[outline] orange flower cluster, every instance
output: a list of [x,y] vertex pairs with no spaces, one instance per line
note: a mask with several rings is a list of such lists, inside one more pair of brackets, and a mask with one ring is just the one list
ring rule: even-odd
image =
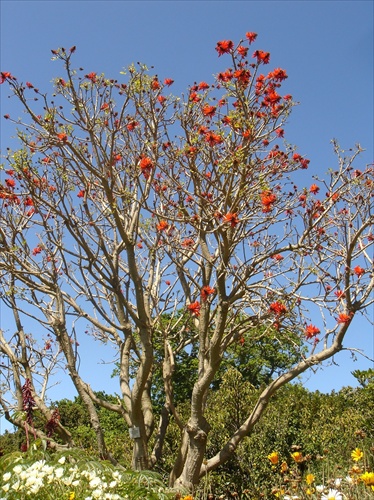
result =
[[305,335],[307,339],[310,339],[320,333],[320,330],[316,327],[313,325],[311,324],[307,326],[305,330]]
[[285,314],[287,311],[287,309],[285,305],[280,302],[276,301],[270,305],[269,310],[277,316],[279,316]]
[[273,209],[273,205],[276,200],[276,195],[269,190],[265,190],[260,193],[261,202],[263,206],[263,212],[267,213],[271,211]]
[[202,301],[207,301],[208,297],[213,294],[215,293],[215,289],[209,286],[203,286],[201,290],[201,297]]
[[144,157],[140,160],[139,165],[144,177],[147,179],[150,177],[150,173],[154,166],[152,161],[151,159],[147,157]]
[[187,308],[193,316],[198,317],[200,316],[200,312],[201,306],[199,302],[200,301],[195,301],[187,306]]

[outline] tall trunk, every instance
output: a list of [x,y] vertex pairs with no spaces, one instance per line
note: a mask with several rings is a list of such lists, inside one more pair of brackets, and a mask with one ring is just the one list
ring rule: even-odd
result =
[[[181,473],[174,482],[173,486],[185,488],[192,493],[199,482],[201,467],[204,459],[206,448],[207,438],[210,426],[203,416],[198,422],[190,419],[184,431],[187,435],[187,451]],[[182,442],[186,440],[183,439]]]
[[133,440],[133,447],[132,466],[133,470],[145,470],[149,469],[148,441],[147,437],[146,430],[143,417],[138,420],[134,421],[134,425],[130,430],[130,436]]

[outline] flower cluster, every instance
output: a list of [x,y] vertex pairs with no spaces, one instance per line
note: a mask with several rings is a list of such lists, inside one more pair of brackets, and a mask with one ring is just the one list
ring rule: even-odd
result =
[[24,462],[23,458],[18,457],[2,475],[1,492],[6,494],[6,498],[34,498],[40,500],[46,498],[50,498],[53,491],[53,498],[64,498],[74,500],[92,500],[96,499],[107,500],[115,500],[145,498],[149,494],[149,498],[171,499],[175,496],[168,492],[157,475],[142,473],[131,473],[118,470],[108,465],[103,466],[90,460],[86,462],[83,455],[81,464],[74,460],[70,463],[70,458],[63,455],[54,463],[49,463],[44,459],[38,460],[29,465]]

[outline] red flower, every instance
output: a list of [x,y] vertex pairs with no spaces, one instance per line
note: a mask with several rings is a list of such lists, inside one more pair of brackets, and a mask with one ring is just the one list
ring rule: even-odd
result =
[[280,82],[288,78],[286,71],[280,68],[277,68],[268,74],[268,78]]
[[257,33],[251,32],[247,32],[246,35],[247,40],[248,38],[249,43],[251,43],[255,41],[257,37]]
[[68,138],[67,134],[65,133],[61,133],[57,134],[58,139],[63,142],[67,142]]
[[33,86],[30,82],[26,82],[26,86],[30,89],[34,88],[33,87]]
[[230,227],[235,227],[239,222],[239,220],[237,216],[237,213],[233,213],[229,212],[224,216],[223,221],[224,223],[228,223],[232,226]]
[[351,320],[352,318],[351,314],[340,313],[337,319],[337,322],[340,324],[348,324]]
[[273,209],[273,204],[276,200],[277,199],[275,194],[273,194],[270,190],[266,190],[260,193],[261,201],[261,202],[263,206],[263,212],[268,212]]
[[238,69],[240,70],[236,70],[233,75],[238,81],[241,85],[246,86],[249,84],[250,78],[250,73],[248,70],[242,69]]
[[310,187],[310,189],[309,189],[311,193],[316,194],[318,193],[320,189],[316,184],[312,184]]
[[4,83],[8,78],[12,79],[13,78],[10,72],[1,72],[0,75],[0,84]]
[[198,317],[199,317],[200,313],[201,306],[199,302],[200,301],[195,301],[195,302],[188,305],[187,308],[193,316]]
[[217,77],[218,80],[222,82],[229,82],[233,78],[233,74],[231,70],[229,68],[228,70],[224,72],[220,72]]
[[165,78],[164,80],[164,84],[167,86],[171,86],[174,82],[174,80],[169,78]]
[[148,179],[150,175],[150,173],[153,167],[153,163],[151,159],[147,157],[144,157],[140,160],[139,165],[140,169],[141,169],[143,174],[146,179]]
[[152,90],[158,90],[160,88],[160,84],[158,80],[156,78],[152,81],[151,86]]
[[285,305],[277,301],[270,305],[269,310],[275,314],[275,315],[279,316],[286,313],[287,311],[287,309]]
[[129,131],[133,131],[139,124],[137,121],[133,120],[131,121],[126,125],[128,126],[126,126]]
[[169,280],[165,280],[165,284],[168,286],[170,286],[171,282]]
[[207,83],[203,81],[204,82],[200,82],[198,86],[198,90],[205,90],[209,88],[209,84],[207,84]]
[[82,189],[78,192],[77,197],[82,198],[85,196],[85,191],[86,190]]
[[211,295],[215,293],[215,289],[209,286],[203,286],[201,290],[201,297],[202,301],[206,301],[208,299],[209,295]]
[[17,183],[13,180],[15,179],[5,179],[5,182],[8,188],[14,188],[16,184]]
[[181,244],[182,244],[182,246],[186,248],[189,247],[193,246],[195,242],[194,241],[192,238],[185,238]]
[[216,109],[216,107],[214,106],[210,106],[209,104],[205,104],[202,109],[204,116],[213,117],[215,113]]
[[360,278],[365,272],[365,270],[359,266],[356,266],[354,269],[354,274]]
[[248,48],[247,48],[243,46],[239,46],[237,50],[238,53],[244,58],[246,57],[248,52]]
[[42,249],[40,245],[39,245],[33,249],[32,254],[32,255],[36,256],[38,254],[42,252]]
[[196,92],[191,92],[189,98],[189,100],[196,103],[200,101],[202,99],[199,96]]
[[284,259],[284,257],[280,254],[274,254],[276,255],[272,255],[272,258],[277,261],[280,261]]
[[334,292],[335,296],[336,294],[337,300],[344,299],[346,297],[344,292],[340,290],[338,290]]
[[106,103],[103,103],[100,109],[103,110],[107,110],[109,108],[109,104],[105,102]]
[[159,104],[163,104],[165,101],[166,99],[167,98],[161,95],[160,94],[157,98],[157,100],[161,103]]
[[217,42],[216,51],[218,52],[219,56],[223,55],[223,54],[231,52],[233,49],[233,42],[230,40],[225,40]]
[[96,76],[97,76],[95,72],[92,72],[90,73],[86,75],[85,74],[85,78],[90,79],[92,83],[96,83],[97,79]]
[[277,136],[280,137],[284,137],[284,129],[280,128],[278,128],[277,130],[276,128],[276,132],[275,130]]
[[257,60],[258,64],[264,63],[262,64],[268,64],[270,60],[270,54],[271,53],[258,50],[256,51],[255,51],[252,57],[257,58]]
[[309,339],[313,338],[316,335],[320,333],[320,330],[316,327],[313,325],[311,324],[307,326],[305,330],[305,336]]
[[165,231],[169,228],[169,224],[166,221],[162,220],[161,220],[159,224],[156,225],[157,230],[161,232],[164,231]]
[[212,147],[218,144],[221,144],[223,141],[222,137],[217,134],[213,133],[214,132],[210,132],[206,134],[205,137],[206,142],[208,142],[211,147],[212,145]]

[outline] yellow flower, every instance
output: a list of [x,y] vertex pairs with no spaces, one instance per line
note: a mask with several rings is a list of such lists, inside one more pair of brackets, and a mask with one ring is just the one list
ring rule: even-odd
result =
[[366,486],[374,486],[374,472],[366,472],[360,476],[360,479],[364,482]]
[[291,456],[295,462],[299,463],[303,461],[303,456],[301,452],[295,451],[297,452],[292,453]]
[[312,474],[307,474],[305,479],[307,484],[310,485],[315,481],[315,476]]
[[189,495],[188,495],[182,498],[184,499],[181,500],[193,500],[193,496]]
[[364,454],[363,453],[359,448],[356,448],[356,449],[352,451],[351,456],[353,460],[357,462],[358,461],[362,459]]
[[278,452],[271,452],[273,453],[269,454],[267,458],[271,461],[270,462],[274,465],[278,464],[279,461],[279,457]]
[[69,500],[75,500],[76,496],[75,498],[75,492],[70,492],[68,499]]

